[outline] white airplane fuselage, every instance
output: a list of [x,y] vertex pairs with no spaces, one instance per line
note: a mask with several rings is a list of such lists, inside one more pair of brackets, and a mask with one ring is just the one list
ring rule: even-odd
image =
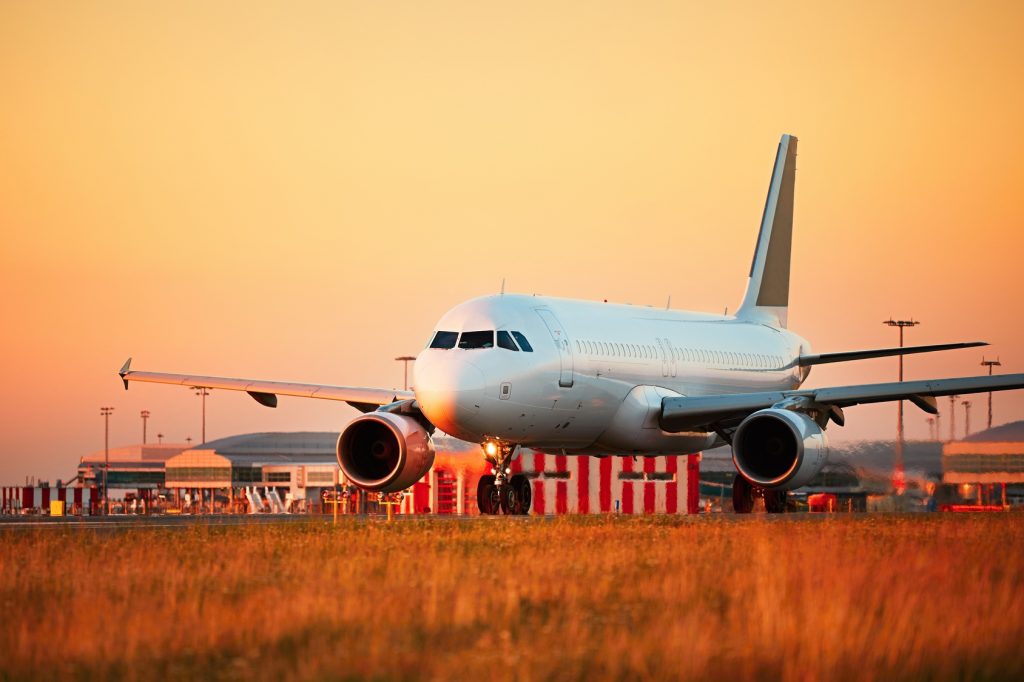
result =
[[[466,441],[479,442],[492,439],[546,450],[564,450],[567,454],[680,453],[701,451],[720,442],[715,433],[665,433],[657,425],[663,396],[695,396],[796,389],[807,376],[807,368],[798,367],[796,358],[811,351],[808,342],[791,331],[732,317],[626,305],[522,295],[494,295],[468,301],[449,310],[436,325],[435,333],[479,332],[506,332],[504,348],[495,340],[487,347],[461,348],[451,334],[445,348],[424,348],[415,363],[415,394],[423,414],[442,431]],[[511,332],[519,332],[533,350],[519,349],[521,342],[507,343]]]

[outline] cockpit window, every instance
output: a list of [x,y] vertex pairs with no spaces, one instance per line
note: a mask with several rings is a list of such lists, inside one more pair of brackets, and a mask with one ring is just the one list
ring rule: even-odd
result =
[[481,349],[492,348],[494,345],[494,331],[475,331],[463,332],[459,340],[458,347],[461,349]]
[[512,335],[518,343],[521,349],[526,352],[533,352],[533,348],[523,334],[517,331],[512,331],[511,333]]
[[508,331],[497,331],[497,347],[518,352],[519,350]]
[[437,331],[429,346],[431,349],[451,349],[455,347],[458,336],[458,332],[446,331]]

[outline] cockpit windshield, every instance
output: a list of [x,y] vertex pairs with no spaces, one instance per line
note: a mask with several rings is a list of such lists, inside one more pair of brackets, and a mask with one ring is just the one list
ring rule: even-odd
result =
[[451,349],[455,347],[458,336],[458,332],[446,331],[437,331],[428,348],[437,349]]
[[485,349],[494,347],[494,331],[489,330],[487,331],[471,331],[462,333],[458,343],[458,348],[463,349]]
[[508,331],[500,330],[497,333],[497,344],[499,348],[518,352],[519,350]]
[[463,349],[487,349],[495,347],[495,339],[499,348],[515,352],[524,351],[533,353],[533,349],[523,334],[517,331],[502,331],[485,330],[460,332],[437,330],[429,343],[429,349],[440,349],[444,350],[456,348]]
[[525,352],[534,352],[532,347],[523,334],[518,331],[512,331],[511,333],[512,335],[518,343],[519,347]]

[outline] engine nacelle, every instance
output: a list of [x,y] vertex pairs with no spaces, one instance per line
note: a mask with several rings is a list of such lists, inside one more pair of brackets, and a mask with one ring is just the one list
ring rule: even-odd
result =
[[825,465],[828,455],[827,436],[817,423],[805,414],[783,409],[765,409],[754,413],[745,419],[735,432],[732,445],[734,463],[739,473],[753,483],[764,488],[783,490],[791,490],[807,484]]
[[374,492],[396,492],[410,487],[428,472],[434,461],[435,451],[429,435],[424,427],[411,417],[385,412],[371,412],[352,421],[339,436],[336,452],[340,468],[347,478],[358,487]]

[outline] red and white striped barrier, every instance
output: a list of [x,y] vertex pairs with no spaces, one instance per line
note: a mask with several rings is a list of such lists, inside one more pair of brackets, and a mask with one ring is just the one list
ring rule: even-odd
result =
[[[660,456],[648,458],[571,456],[543,454],[528,450],[512,462],[512,474],[524,474],[530,478],[533,490],[532,514],[577,514],[600,513],[648,514],[696,514],[699,506],[699,455]],[[398,511],[403,514],[441,513],[477,515],[476,489],[481,476],[492,470],[482,459],[448,458],[439,458],[428,475],[414,485],[403,499]]]
[[523,473],[532,478],[533,492],[532,512],[539,514],[580,514],[618,512],[626,514],[668,514],[697,513],[699,504],[699,455],[687,455],[631,458],[614,456],[602,457],[552,455],[528,452],[512,462],[512,474]]
[[18,513],[25,509],[34,509],[48,513],[51,501],[64,501],[69,512],[76,507],[81,510],[83,514],[88,514],[92,504],[98,504],[101,498],[96,487],[59,487],[39,487],[26,486],[22,487],[3,487],[0,499],[0,511],[7,514]]

